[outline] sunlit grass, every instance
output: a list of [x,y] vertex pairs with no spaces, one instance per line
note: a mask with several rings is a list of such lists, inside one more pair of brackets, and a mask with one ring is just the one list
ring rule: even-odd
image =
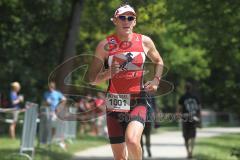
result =
[[[81,135],[71,143],[67,142],[67,151],[62,150],[57,144],[54,144],[50,146],[44,145],[36,146],[35,149],[36,151],[35,156],[35,160],[67,160],[72,159],[73,153],[78,152],[76,151],[81,151],[90,147],[94,147],[108,143],[106,139],[102,137],[97,137],[86,135]],[[19,139],[13,140],[7,137],[1,137],[0,140],[0,159],[3,160],[23,160],[27,159],[16,154],[19,153],[20,141]]]
[[233,150],[233,148],[237,148],[240,153],[240,134],[227,134],[225,135],[215,137],[207,138],[201,138],[197,140],[197,142],[194,155],[199,160],[237,160],[237,157],[233,155],[232,156]]

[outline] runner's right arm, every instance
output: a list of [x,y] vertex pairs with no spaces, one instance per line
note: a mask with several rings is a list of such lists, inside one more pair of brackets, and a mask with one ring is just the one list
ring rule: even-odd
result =
[[90,84],[95,85],[103,81],[110,79],[112,76],[120,71],[119,66],[119,65],[110,66],[109,69],[105,69],[104,66],[104,62],[108,57],[108,52],[105,48],[108,43],[106,39],[104,40],[102,40],[98,45],[95,52],[95,55],[91,64],[90,69],[88,75],[88,77]]

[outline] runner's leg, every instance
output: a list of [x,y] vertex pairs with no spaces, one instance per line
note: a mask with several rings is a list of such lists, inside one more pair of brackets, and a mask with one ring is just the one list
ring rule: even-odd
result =
[[141,160],[142,158],[142,150],[140,142],[142,134],[144,127],[142,123],[138,121],[135,120],[131,122],[128,125],[126,132],[125,139],[127,146],[129,157],[130,160]]
[[120,113],[108,113],[107,116],[107,125],[109,137],[111,145],[112,150],[114,157],[115,160],[127,160],[127,157],[128,155],[125,140],[124,134],[126,127],[127,123],[123,121],[124,119],[119,118],[123,115]]
[[127,147],[130,160],[141,160],[142,158],[142,148],[140,142],[144,127],[144,124],[146,120],[146,116],[147,110],[145,106],[141,105],[139,106],[135,106],[133,110],[130,113],[130,120],[131,120],[127,127],[125,135],[125,140]]
[[118,144],[111,144],[112,152],[113,150],[114,159],[117,160],[127,160],[127,148],[125,143],[120,143]]

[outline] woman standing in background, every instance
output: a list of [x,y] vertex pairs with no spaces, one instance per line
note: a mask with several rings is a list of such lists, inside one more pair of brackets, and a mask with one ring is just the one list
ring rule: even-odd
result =
[[21,104],[24,100],[24,98],[21,94],[20,96],[19,93],[21,89],[20,83],[18,82],[15,82],[11,83],[10,100],[10,107],[14,109],[17,109],[13,111],[13,121],[9,128],[9,133],[12,139],[15,139],[16,136],[15,135],[16,124],[18,119],[19,109],[21,108],[20,106],[20,102]]

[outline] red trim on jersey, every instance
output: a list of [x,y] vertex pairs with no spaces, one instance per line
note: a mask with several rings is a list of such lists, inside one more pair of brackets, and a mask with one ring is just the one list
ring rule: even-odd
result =
[[[141,34],[133,33],[133,34],[132,38],[130,42],[131,42],[131,45],[128,45],[131,47],[124,46],[127,48],[125,49],[123,45],[120,44],[123,43],[125,42],[123,41],[121,41],[115,34],[107,37],[108,44],[109,50],[108,49],[109,53],[109,56],[115,54],[123,52],[144,52],[142,44],[142,36]],[[121,49],[120,46],[123,46]]]

